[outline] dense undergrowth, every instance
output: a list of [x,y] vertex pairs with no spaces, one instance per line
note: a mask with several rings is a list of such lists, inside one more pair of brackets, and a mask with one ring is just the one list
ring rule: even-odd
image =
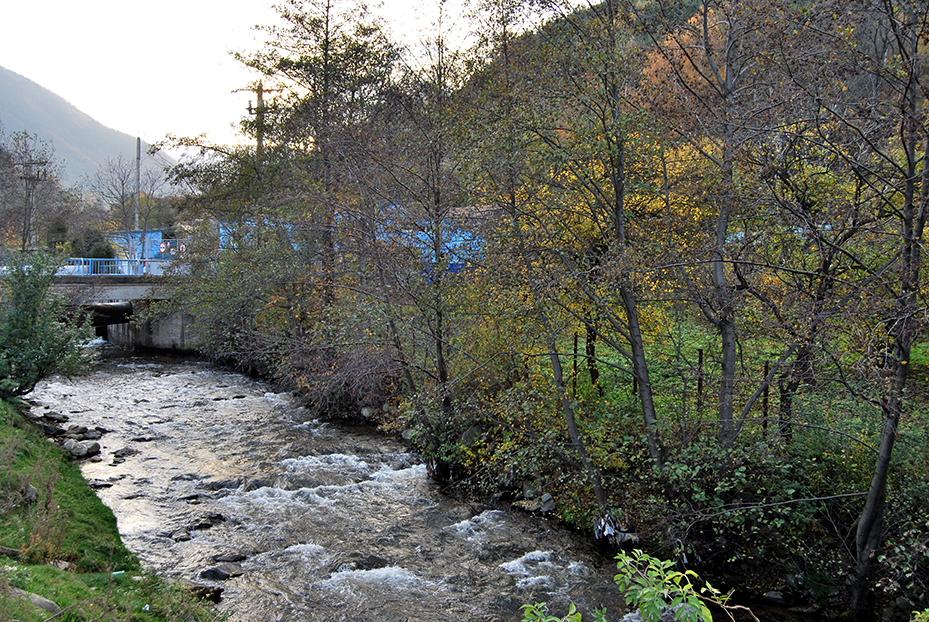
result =
[[[713,433],[713,423],[696,415],[673,420],[662,428],[666,458],[661,470],[651,464],[629,386],[605,378],[603,395],[581,377],[573,397],[580,412],[584,437],[602,475],[616,524],[640,539],[640,546],[747,596],[778,590],[791,602],[813,603],[836,614],[843,613],[848,597],[847,577],[854,567],[856,524],[876,453],[879,421],[868,405],[842,391],[820,386],[795,396],[793,421],[779,421],[775,408],[757,414],[734,447],[721,448]],[[524,382],[459,411],[453,421],[444,418],[439,404],[409,403],[406,422],[413,427],[413,438],[428,459],[442,465],[451,486],[476,494],[497,495],[525,507],[540,507],[530,501],[550,493],[555,503],[553,512],[567,523],[590,532],[599,510],[588,482],[568,453],[568,435],[558,415],[557,399],[529,374]],[[919,406],[898,431],[899,456],[891,472],[892,499],[885,511],[885,540],[875,596],[878,607],[892,620],[929,606],[929,489],[929,429],[922,414],[927,369],[915,362],[914,400]],[[681,379],[673,374],[665,375],[665,388]]]
[[[111,620],[143,622],[218,619],[216,613],[204,606],[188,591],[142,571],[138,560],[121,542],[113,514],[97,497],[84,480],[77,465],[72,463],[23,416],[17,405],[0,401],[0,568],[0,620],[40,621],[50,619],[70,621]],[[63,611],[56,615],[35,605],[14,590],[38,595],[55,603]]]

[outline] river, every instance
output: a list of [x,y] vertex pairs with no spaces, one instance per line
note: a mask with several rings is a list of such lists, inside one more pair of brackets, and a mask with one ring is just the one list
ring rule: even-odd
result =
[[[159,575],[224,588],[220,609],[233,621],[520,621],[520,605],[545,601],[553,612],[563,616],[572,600],[584,611],[605,607],[609,621],[622,618],[623,602],[612,581],[616,566],[598,554],[588,541],[551,520],[513,510],[467,503],[444,495],[430,479],[417,455],[400,439],[320,421],[288,394],[275,392],[266,384],[203,362],[131,354],[105,346],[91,373],[71,379],[53,378],[40,384],[31,396],[35,416],[52,411],[68,416],[68,424],[105,428],[99,460],[82,462],[83,474],[114,513],[125,544]],[[229,579],[208,579],[213,568],[235,571]]]

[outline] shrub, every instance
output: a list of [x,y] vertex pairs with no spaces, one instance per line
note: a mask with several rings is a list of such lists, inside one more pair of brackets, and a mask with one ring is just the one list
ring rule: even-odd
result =
[[[674,561],[664,561],[649,555],[640,550],[634,550],[627,554],[622,552],[616,557],[618,572],[614,580],[624,596],[626,604],[639,611],[642,620],[646,622],[660,622],[668,612],[672,612],[674,620],[681,622],[713,622],[712,614],[707,605],[711,604],[721,608],[734,620],[732,612],[738,610],[746,613],[757,622],[757,617],[746,607],[728,604],[729,597],[714,588],[707,582],[702,582],[693,570],[677,571]],[[582,615],[572,602],[567,616],[560,618],[549,615],[545,603],[522,606],[524,613],[523,622],[582,622]],[[593,616],[595,622],[602,622],[605,618],[605,611],[594,611]]]
[[8,261],[8,272],[0,283],[0,376],[0,399],[9,399],[28,394],[40,380],[55,373],[74,373],[86,363],[88,355],[79,345],[90,338],[89,324],[66,312],[64,299],[50,294],[50,287],[57,265],[46,254],[37,253],[14,256]]
[[639,550],[634,550],[629,554],[621,553],[617,556],[619,573],[614,579],[624,595],[627,604],[639,610],[643,619],[648,622],[658,622],[666,610],[674,611],[676,620],[683,622],[712,622],[712,615],[703,600],[720,603],[723,596],[708,584],[702,588],[694,588],[694,583],[698,578],[696,573],[691,570],[679,571],[674,568],[675,562],[665,561],[652,557]]

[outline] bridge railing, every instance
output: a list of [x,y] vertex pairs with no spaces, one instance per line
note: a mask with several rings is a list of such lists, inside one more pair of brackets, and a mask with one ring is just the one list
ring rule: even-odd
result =
[[136,276],[147,275],[163,275],[171,260],[106,259],[88,258],[69,258],[55,273],[60,276],[85,276],[118,275]]

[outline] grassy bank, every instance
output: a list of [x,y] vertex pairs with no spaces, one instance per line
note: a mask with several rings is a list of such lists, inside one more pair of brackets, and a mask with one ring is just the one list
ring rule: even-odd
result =
[[[133,621],[214,620],[218,616],[189,592],[142,571],[138,560],[121,542],[113,514],[94,494],[75,465],[11,404],[0,401],[0,620],[38,621],[53,618],[57,620],[120,620]],[[55,617],[55,610],[44,609],[26,598],[31,593],[51,601],[64,611]]]

